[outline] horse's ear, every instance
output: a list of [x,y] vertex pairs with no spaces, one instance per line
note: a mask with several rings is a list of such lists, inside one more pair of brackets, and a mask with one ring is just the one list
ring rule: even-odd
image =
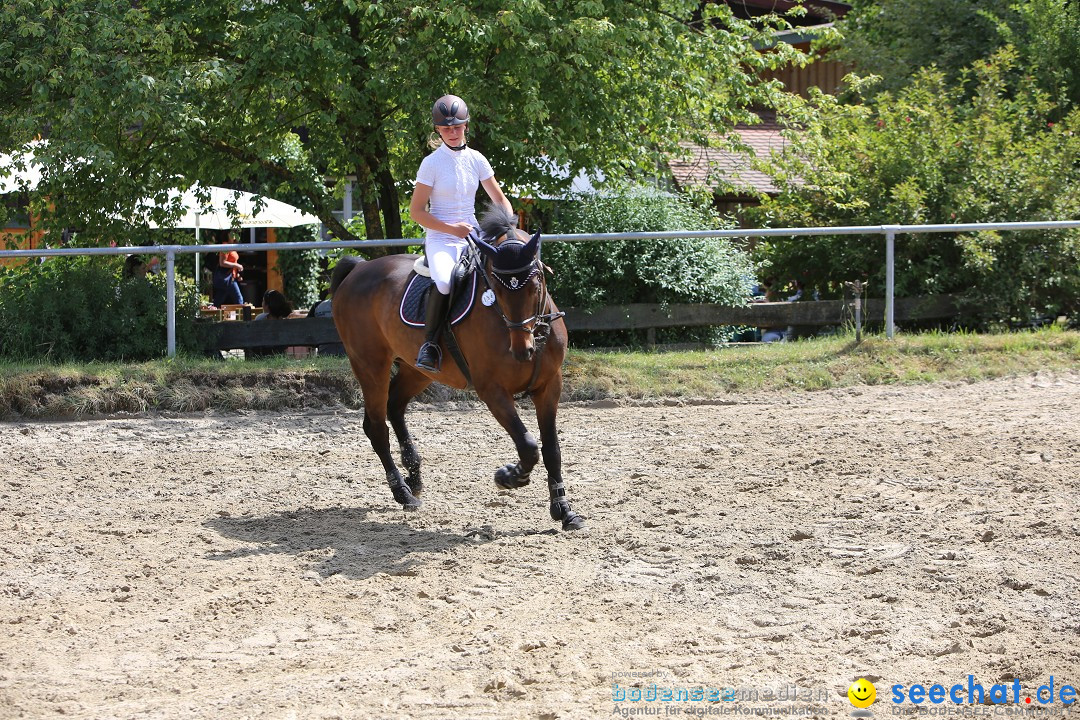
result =
[[493,259],[498,255],[498,248],[491,245],[479,237],[474,237],[474,240],[481,254]]
[[530,239],[523,249],[522,253],[527,257],[532,258],[537,256],[540,244],[540,233],[538,230]]

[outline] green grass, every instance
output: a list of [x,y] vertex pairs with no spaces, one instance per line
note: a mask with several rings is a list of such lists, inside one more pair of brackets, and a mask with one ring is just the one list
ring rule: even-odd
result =
[[899,336],[893,340],[873,336],[856,345],[852,336],[841,336],[788,343],[742,346],[706,351],[641,353],[621,352],[572,352],[564,371],[569,399],[616,397],[647,399],[654,397],[714,397],[726,394],[784,390],[818,390],[862,384],[911,384],[948,380],[971,381],[1041,371],[1076,371],[1080,366],[1080,333],[1050,329],[1037,332],[989,335],[935,333]]
[[[892,341],[873,335],[857,345],[851,335],[783,343],[726,347],[710,350],[659,352],[571,351],[564,369],[565,400],[700,398],[719,398],[731,394],[777,391],[818,390],[864,384],[913,384],[940,381],[972,381],[1040,372],[1076,372],[1080,367],[1080,332],[1052,328],[1033,332],[981,335],[963,333],[900,335]],[[297,361],[282,357],[254,361],[181,358],[133,364],[50,364],[43,362],[0,362],[0,418],[79,418],[121,413],[293,408],[360,407],[360,392],[345,358],[331,357]],[[435,386],[420,397],[429,402],[473,397],[469,394]]]

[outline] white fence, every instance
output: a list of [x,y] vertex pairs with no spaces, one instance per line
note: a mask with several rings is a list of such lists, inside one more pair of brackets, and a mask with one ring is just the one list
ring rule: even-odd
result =
[[[547,242],[557,241],[568,242],[613,240],[669,240],[703,238],[790,237],[830,235],[884,235],[886,247],[885,325],[887,338],[894,338],[894,291],[895,239],[899,234],[940,233],[959,233],[977,231],[1018,231],[1080,229],[1080,220],[1065,221],[986,223],[928,225],[886,225],[830,227],[758,229],[726,229],[720,230],[546,235],[543,239]],[[388,239],[363,241],[337,241],[211,245],[90,248],[43,248],[31,250],[0,250],[0,257],[35,257],[77,255],[118,255],[156,253],[165,255],[167,280],[167,355],[172,358],[176,353],[175,260],[177,254],[212,253],[233,250],[248,252],[313,249],[358,248],[417,245],[423,241],[415,239]]]

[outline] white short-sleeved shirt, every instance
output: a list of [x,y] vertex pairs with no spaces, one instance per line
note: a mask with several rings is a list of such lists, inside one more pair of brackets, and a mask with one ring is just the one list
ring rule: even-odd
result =
[[[475,198],[480,183],[492,177],[494,173],[488,161],[480,152],[467,147],[460,151],[453,151],[444,144],[423,159],[414,182],[430,186],[429,213],[443,222],[468,222],[476,227]],[[461,242],[459,238],[449,234],[427,229],[427,239]]]

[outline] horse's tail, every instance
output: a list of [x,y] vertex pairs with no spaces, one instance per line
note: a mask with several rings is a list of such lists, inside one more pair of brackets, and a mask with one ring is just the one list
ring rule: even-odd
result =
[[355,267],[365,261],[361,257],[351,256],[343,256],[336,265],[331,277],[330,290],[330,294],[334,293],[341,283]]

